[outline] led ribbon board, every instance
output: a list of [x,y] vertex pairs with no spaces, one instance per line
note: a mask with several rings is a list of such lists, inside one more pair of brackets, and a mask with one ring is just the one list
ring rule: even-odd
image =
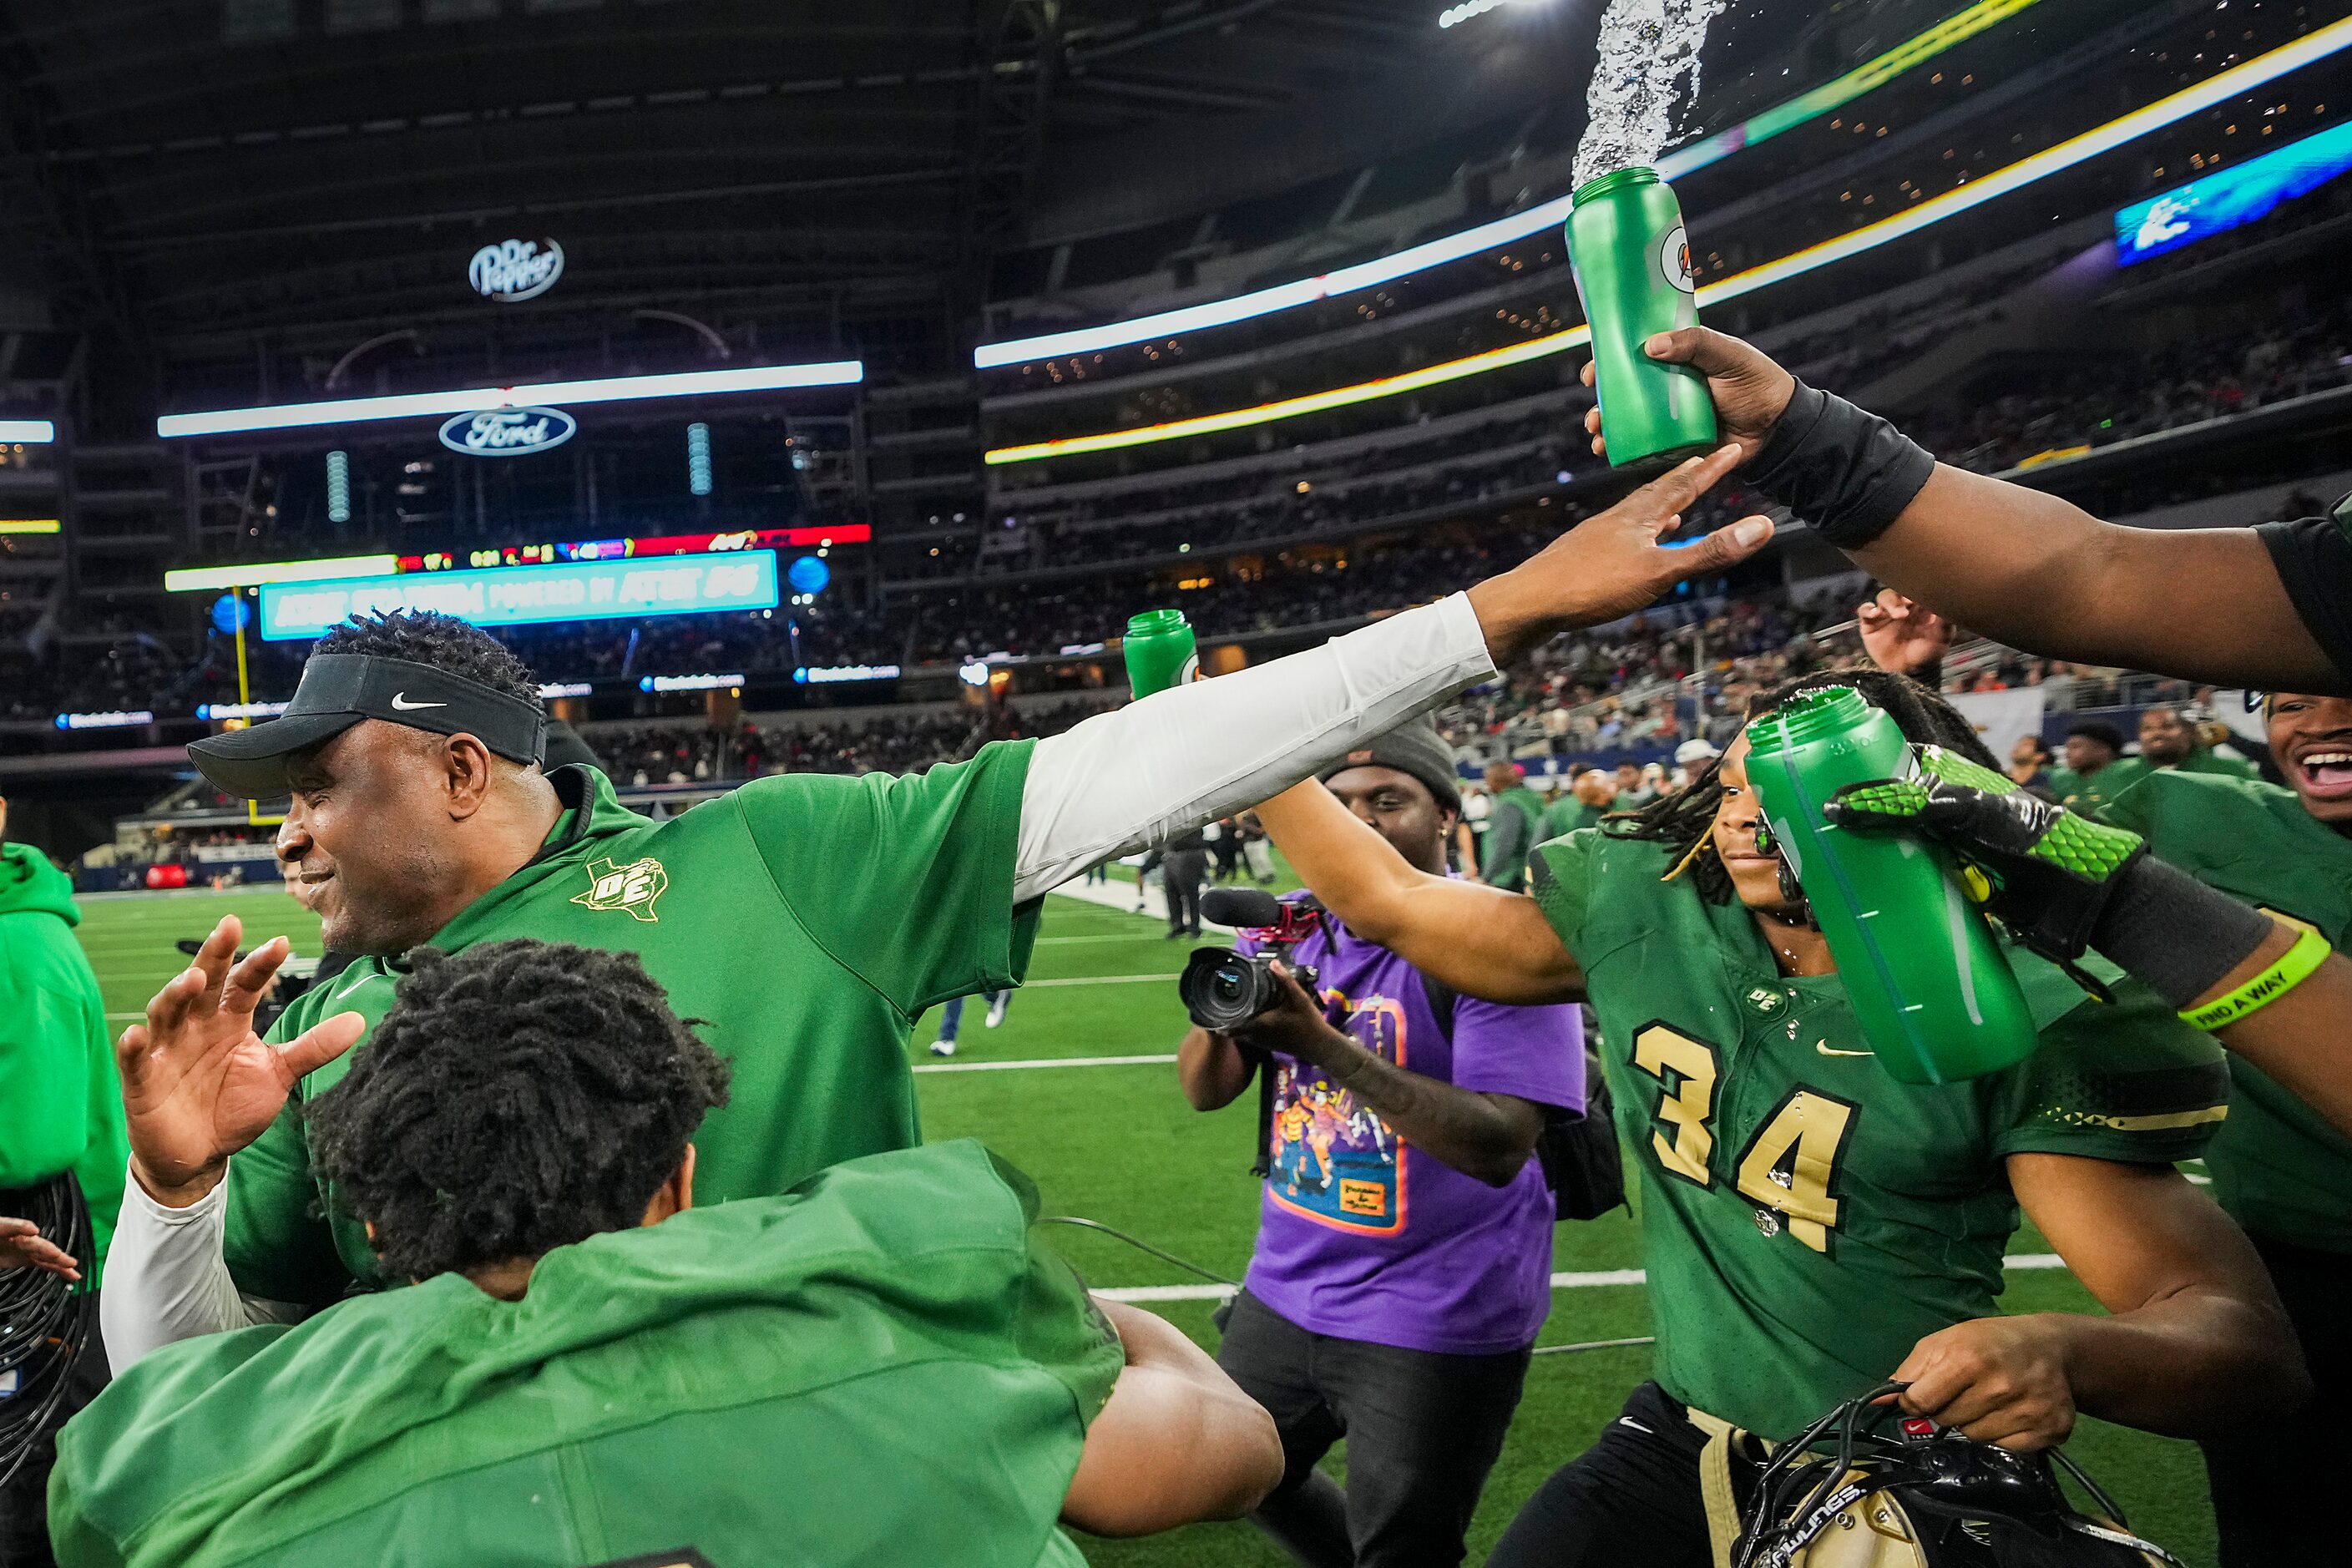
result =
[[163,437],[185,437],[465,414],[530,405],[562,405],[672,397],[715,395],[807,387],[858,384],[863,379],[862,361],[846,361],[571,381],[498,388],[476,388],[162,416],[156,422],[157,434]]
[[[2347,17],[2266,54],[1890,217],[1697,289],[1696,300],[1701,308],[1718,304],[1894,242],[2081,163],[2352,46],[2352,17]],[[1152,426],[992,449],[983,460],[996,466],[1139,446],[1240,428],[1420,389],[1563,353],[1590,342],[1589,327],[1581,326],[1395,376],[1270,403]]]
[[2249,162],[2187,184],[2116,212],[2116,226],[2118,261],[2126,265],[2147,260],[2267,216],[2278,205],[2306,194],[2352,168],[2352,121],[2279,147]]
[[[1563,196],[1501,219],[1345,268],[1223,300],[1087,328],[980,345],[972,356],[977,368],[989,369],[1034,359],[1088,353],[1241,321],[1391,280],[1549,230],[1566,221],[1570,203]],[[1979,0],[1948,19],[1814,89],[1717,134],[1664,155],[1658,165],[1662,178],[1672,181],[1836,109],[2029,6],[2037,0]]]
[[739,552],[717,555],[668,557],[651,561],[540,565],[267,584],[260,590],[260,633],[265,641],[313,639],[350,616],[404,611],[436,611],[484,626],[653,616],[772,608],[779,603],[777,563],[772,552]]

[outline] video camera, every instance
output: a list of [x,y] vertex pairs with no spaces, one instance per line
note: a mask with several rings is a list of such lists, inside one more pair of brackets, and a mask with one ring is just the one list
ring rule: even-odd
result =
[[1210,890],[1202,899],[1202,914],[1210,922],[1248,931],[1265,946],[1259,952],[1245,955],[1228,946],[1195,950],[1179,979],[1179,995],[1193,1023],[1206,1030],[1232,1033],[1276,1005],[1282,992],[1272,964],[1279,957],[1311,995],[1318,989],[1318,975],[1289,960],[1288,952],[1318,928],[1322,910],[1310,900],[1286,903],[1259,889],[1222,889]]

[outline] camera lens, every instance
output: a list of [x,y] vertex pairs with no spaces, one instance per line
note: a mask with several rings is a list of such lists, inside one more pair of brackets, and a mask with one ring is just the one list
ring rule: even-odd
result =
[[1224,1030],[1238,1028],[1265,1009],[1272,998],[1264,959],[1244,957],[1232,949],[1195,949],[1178,984],[1179,994],[1193,1022],[1204,1028]]

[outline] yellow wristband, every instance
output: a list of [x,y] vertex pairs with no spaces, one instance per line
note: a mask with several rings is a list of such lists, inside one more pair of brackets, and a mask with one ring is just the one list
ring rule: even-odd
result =
[[2182,1011],[2179,1016],[2196,1027],[2209,1032],[2230,1026],[2288,993],[2315,971],[2333,949],[2315,930],[2305,928],[2294,943],[2273,965],[2227,994],[2205,1005]]

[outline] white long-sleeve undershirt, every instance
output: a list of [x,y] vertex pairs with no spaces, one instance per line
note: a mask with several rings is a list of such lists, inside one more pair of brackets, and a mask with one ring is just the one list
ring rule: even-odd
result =
[[[1101,861],[1136,851],[1255,805],[1339,761],[1361,742],[1428,710],[1462,689],[1496,674],[1480,624],[1465,595],[1405,612],[1309,650],[1223,677],[1172,689],[1094,718],[1037,744],[1026,776],[1017,840],[1013,898],[1034,899]],[[224,1258],[227,1182],[186,1209],[169,1209],[150,1197],[132,1177],[110,1250],[100,1314],[110,1361],[117,1373],[163,1343],[262,1322],[291,1321],[300,1310],[239,1294]]]

